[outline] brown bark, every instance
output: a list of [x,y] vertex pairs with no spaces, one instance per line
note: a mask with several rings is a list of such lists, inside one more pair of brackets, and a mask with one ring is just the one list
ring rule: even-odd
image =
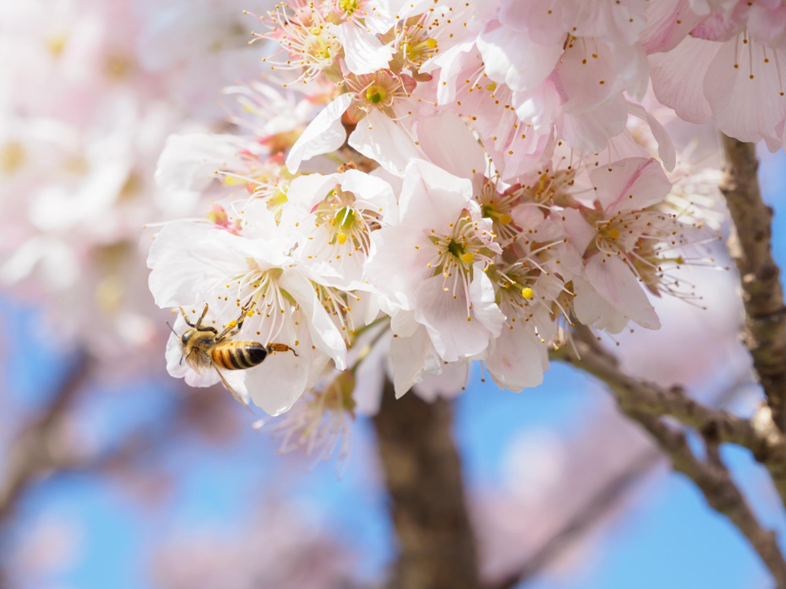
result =
[[65,470],[75,464],[77,458],[59,439],[63,417],[83,388],[88,378],[89,362],[88,356],[80,352],[71,371],[42,412],[36,419],[23,429],[9,447],[6,468],[0,475],[0,524],[9,518],[26,490],[39,476],[53,469]]
[[[697,485],[712,508],[727,517],[746,538],[768,568],[780,589],[786,589],[786,564],[774,533],[762,527],[720,458],[718,445],[725,441],[746,445],[759,451],[758,459],[767,467],[783,499],[784,485],[783,434],[770,422],[769,428],[763,419],[748,421],[699,404],[687,397],[681,388],[664,389],[652,384],[635,380],[620,371],[615,357],[601,347],[586,329],[577,329],[575,341],[581,360],[571,349],[563,348],[559,358],[587,371],[606,383],[614,395],[621,410],[650,433],[663,453],[668,456],[674,469],[690,478]],[[687,425],[695,427],[705,440],[707,451],[707,461],[699,460],[688,444],[685,432],[671,428],[663,421],[662,416],[672,416]]]
[[627,413],[633,412],[658,416],[670,416],[702,433],[708,434],[722,442],[734,443],[750,449],[754,457],[767,468],[782,500],[786,506],[786,438],[772,421],[768,407],[764,407],[750,420],[735,416],[725,411],[701,404],[691,399],[681,387],[666,388],[631,377],[620,370],[616,358],[602,348],[586,330],[577,329],[575,341],[577,355],[570,346],[563,347],[554,357],[572,364],[602,380],[615,396],[620,407]]
[[663,452],[668,455],[675,470],[688,476],[699,487],[708,503],[713,509],[726,516],[746,538],[768,568],[776,582],[779,589],[786,589],[786,563],[778,545],[776,534],[762,527],[744,497],[735,484],[729,472],[721,462],[716,443],[707,439],[707,448],[708,462],[703,462],[695,456],[688,443],[684,432],[672,430],[660,418],[650,414],[628,411],[627,414],[642,425],[655,439]]
[[723,177],[720,188],[725,197],[734,227],[729,242],[729,249],[739,271],[745,312],[745,320],[742,337],[752,356],[754,367],[772,410],[774,421],[782,431],[786,432],[786,309],[783,292],[779,279],[779,269],[771,254],[771,222],[774,211],[762,201],[757,176],[758,162],[753,144],[743,143],[724,135],[722,141],[725,159]]
[[398,537],[399,554],[390,588],[395,589],[480,589],[480,584],[474,535],[466,509],[460,461],[452,436],[452,407],[445,399],[428,404],[411,392],[396,401],[392,384],[386,381],[381,408],[374,420],[382,465],[391,501],[390,509]]

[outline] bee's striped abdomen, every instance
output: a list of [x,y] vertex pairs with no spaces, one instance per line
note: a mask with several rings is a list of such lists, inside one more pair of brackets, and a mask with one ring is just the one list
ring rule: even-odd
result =
[[213,361],[218,367],[229,370],[247,369],[258,365],[264,360],[267,355],[267,351],[264,345],[258,342],[250,341],[227,341],[219,344],[214,347],[212,351],[212,357]]

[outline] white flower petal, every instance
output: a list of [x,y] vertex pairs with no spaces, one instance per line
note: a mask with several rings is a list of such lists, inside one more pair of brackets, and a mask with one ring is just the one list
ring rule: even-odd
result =
[[722,132],[741,141],[755,143],[767,137],[777,137],[776,126],[786,117],[786,100],[783,95],[784,89],[783,82],[786,78],[786,51],[767,48],[769,57],[766,64],[764,58],[765,47],[750,41],[742,51],[738,47],[739,39],[732,39],[724,43],[711,63],[704,81],[704,93],[713,114],[713,120]]
[[463,209],[468,208],[473,192],[472,183],[468,179],[455,176],[424,160],[414,160],[407,167],[404,182],[399,199],[399,207],[402,224],[412,227],[431,229],[442,228],[455,221]]
[[469,292],[473,317],[478,319],[491,333],[495,337],[499,336],[505,321],[505,316],[499,308],[495,301],[495,292],[494,287],[491,281],[483,270],[482,264],[474,264],[474,276],[472,281],[469,286]]
[[386,170],[395,175],[402,176],[408,162],[420,156],[414,141],[401,125],[393,121],[380,111],[375,109],[370,112],[368,116],[361,120],[349,138],[349,145],[365,156],[376,161]]
[[396,197],[390,184],[381,178],[355,170],[349,170],[342,175],[340,182],[343,190],[355,194],[356,198],[372,205],[377,213],[381,214],[386,223],[396,223],[398,219],[398,206]]
[[553,71],[563,53],[561,45],[543,45],[533,42],[529,35],[497,23],[489,24],[478,38],[477,45],[485,64],[485,71],[489,78],[495,82],[507,84],[513,91],[530,91],[539,86]]
[[286,166],[291,173],[297,172],[302,162],[316,156],[337,150],[346,141],[346,131],[341,121],[343,115],[351,103],[351,94],[341,94],[325,107],[308,126],[292,147],[287,157]]
[[[216,242],[219,233],[224,233],[204,225],[187,221],[168,223],[155,238],[146,263],[150,269],[149,286],[157,305],[162,308],[184,306],[208,299],[209,289],[236,269],[247,265],[243,254],[226,247],[217,247]],[[204,263],[204,259],[210,259],[210,264]]]
[[642,209],[660,203],[668,195],[672,186],[658,161],[652,158],[628,158],[613,163],[607,166],[600,166],[592,170],[590,177],[594,187],[597,188],[596,196],[606,212],[607,216],[611,216],[616,212]]
[[[365,267],[366,273],[371,282],[388,300],[395,307],[411,310],[414,308],[414,292],[420,282],[428,276],[428,259],[427,247],[431,244],[421,230],[405,225],[396,225],[373,232],[371,237],[372,243],[371,253]],[[415,248],[419,243],[421,248]]]
[[333,28],[337,35],[345,53],[345,60],[348,70],[356,75],[371,74],[378,70],[386,69],[393,55],[393,47],[389,44],[383,45],[379,38],[373,33],[362,28],[352,20]]
[[476,173],[484,173],[486,169],[486,159],[482,148],[467,125],[457,114],[451,111],[446,111],[437,115],[418,119],[416,126],[419,146],[428,160],[454,176],[472,179]]
[[574,311],[579,322],[585,325],[592,325],[596,328],[614,334],[621,332],[628,325],[628,318],[598,294],[589,282],[577,276],[573,280],[576,296],[574,300]]
[[673,142],[670,136],[661,123],[640,105],[628,102],[628,110],[630,114],[639,118],[647,123],[658,145],[658,154],[666,170],[670,172],[673,171],[676,164],[676,150]]
[[244,149],[254,148],[254,141],[226,134],[189,134],[187,135],[171,135],[168,139],[159,159],[155,177],[159,186],[166,190],[175,191],[200,191],[207,187],[216,177],[216,170],[238,169],[243,165],[239,153]]
[[402,396],[415,384],[422,381],[425,368],[441,365],[441,361],[430,339],[426,330],[423,326],[419,326],[411,337],[404,337],[392,338],[389,355],[392,369],[395,392],[398,399]]
[[720,47],[719,44],[692,38],[688,36],[673,50],[663,53],[657,53],[649,56],[653,91],[658,101],[674,109],[677,115],[689,123],[702,124],[710,120],[712,112],[704,93],[704,79],[708,70]]
[[316,346],[335,361],[338,370],[346,369],[346,345],[337,327],[330,318],[322,305],[312,284],[301,274],[297,272],[285,272],[280,279],[281,288],[291,295],[298,303],[307,319],[311,335]]
[[625,262],[617,256],[611,256],[607,257],[601,254],[597,254],[590,259],[585,268],[587,279],[592,285],[600,296],[631,320],[648,329],[659,329],[661,325],[659,319],[642,286]]
[[541,342],[530,325],[518,322],[512,325],[513,329],[507,326],[502,330],[502,334],[493,343],[488,357],[485,361],[485,365],[497,385],[515,392],[519,392],[525,388],[537,386],[542,383],[544,371],[548,369],[548,358],[546,345]]
[[293,179],[286,193],[288,202],[286,206],[293,205],[300,207],[308,213],[320,202],[326,197],[327,193],[335,187],[339,182],[340,174],[334,174],[324,175],[317,173],[313,173],[299,176]]
[[451,362],[475,356],[483,352],[488,345],[490,334],[486,326],[479,320],[468,317],[468,303],[460,283],[455,291],[447,292],[443,290],[444,277],[440,274],[424,281],[419,285],[415,293],[415,319],[427,328],[429,336],[441,358],[446,361]]
[[305,391],[308,385],[311,355],[304,351],[296,358],[291,352],[283,353],[277,353],[266,358],[262,364],[246,371],[246,386],[253,403],[270,415],[277,416],[289,410]]

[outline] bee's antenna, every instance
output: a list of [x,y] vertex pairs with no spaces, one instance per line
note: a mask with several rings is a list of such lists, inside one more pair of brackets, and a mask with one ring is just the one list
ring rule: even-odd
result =
[[180,337],[174,329],[167,320],[166,324],[170,329],[172,332],[176,337]]

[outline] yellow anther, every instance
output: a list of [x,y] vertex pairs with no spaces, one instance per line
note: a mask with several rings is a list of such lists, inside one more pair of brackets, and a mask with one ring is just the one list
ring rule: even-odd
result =
[[3,146],[0,146],[0,172],[10,175],[12,173],[22,166],[26,158],[25,150],[21,144],[16,142],[11,142]]
[[206,215],[206,218],[213,223],[216,224],[222,225],[227,223],[228,218],[227,214],[223,211],[218,210],[209,211]]
[[460,258],[462,262],[467,263],[465,264],[470,264],[474,262],[474,256],[472,253],[466,252],[468,253],[461,254]]
[[337,238],[338,243],[342,245],[347,241],[347,236],[346,234],[342,232],[343,233],[338,233]]
[[48,50],[54,57],[58,57],[62,52],[67,42],[67,37],[63,34],[53,36],[46,41],[46,46]]
[[532,289],[530,287],[526,287],[522,289],[522,295],[525,299],[530,300],[534,297],[534,293]]
[[509,215],[505,214],[501,214],[503,215],[500,215],[498,220],[500,224],[505,225],[512,223],[512,219]]
[[426,40],[426,44],[428,48],[433,49],[437,47],[437,43],[436,39],[430,38]]
[[612,230],[609,230],[608,234],[611,239],[615,240],[619,237],[619,233],[618,229],[614,228],[610,229]]

